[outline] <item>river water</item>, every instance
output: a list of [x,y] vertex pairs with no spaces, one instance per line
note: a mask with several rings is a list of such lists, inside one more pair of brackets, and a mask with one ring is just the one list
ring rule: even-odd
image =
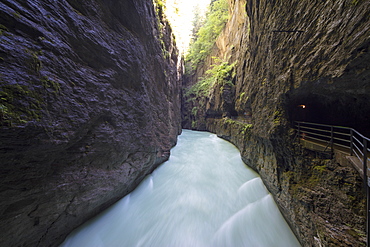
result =
[[236,247],[240,246],[261,247],[291,247],[300,245],[279,211],[271,195],[266,189],[259,176],[242,162],[239,151],[231,144],[210,133],[184,130],[178,139],[178,143],[171,151],[170,159],[159,167],[138,186],[135,190],[108,209],[70,234],[61,246],[92,247],[131,247],[136,246],[167,247],[218,247]]

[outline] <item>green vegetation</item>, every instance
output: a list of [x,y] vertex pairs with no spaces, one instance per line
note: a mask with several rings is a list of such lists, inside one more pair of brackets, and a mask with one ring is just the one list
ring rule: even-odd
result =
[[[204,115],[204,110],[206,107],[207,98],[212,91],[216,88],[216,86],[220,87],[220,90],[223,91],[224,87],[229,84],[233,86],[231,79],[236,75],[233,75],[234,69],[236,62],[230,65],[228,62],[221,62],[221,60],[217,58],[213,59],[218,63],[212,65],[210,69],[206,71],[206,75],[202,78],[195,84],[189,87],[184,89],[184,95],[187,100],[187,103],[190,103],[190,106],[194,106],[191,109],[191,118],[199,119],[200,116]],[[192,128],[196,128],[200,122],[197,121],[192,121]]]
[[236,105],[239,105],[245,102],[249,99],[249,95],[248,97],[245,92],[242,92],[236,99]]
[[17,18],[17,19],[21,18],[21,14],[17,11],[16,11],[12,13],[13,17]]
[[192,23],[193,28],[192,31],[192,40],[194,41],[198,37],[197,34],[202,26],[204,25],[204,17],[203,17],[201,9],[200,10],[199,5],[197,5],[194,9],[194,17]]
[[321,165],[317,165],[313,167],[313,170],[320,174],[321,174],[327,170],[325,169],[327,169],[325,164]]
[[277,110],[276,110],[273,115],[273,121],[275,125],[280,125],[282,121],[283,117],[283,113],[281,111]]
[[235,130],[239,130],[239,136],[244,137],[242,138],[246,141],[249,140],[252,134],[253,125],[240,122],[227,117],[224,117],[221,121],[221,125],[222,125],[227,128],[229,128]]
[[28,50],[30,49],[25,49],[25,52],[31,55],[30,56],[30,57],[28,61],[27,61],[29,68],[33,74],[34,73],[39,74],[40,71],[42,67],[42,63],[40,59],[39,58],[40,55],[44,55],[43,54],[42,50],[38,51]]
[[192,115],[196,116],[198,112],[198,107],[193,107],[191,113],[192,111]]
[[196,33],[193,38],[192,42],[190,46],[188,54],[186,57],[186,73],[191,74],[195,70],[197,66],[204,62],[205,58],[210,54],[215,41],[221,32],[229,18],[228,9],[228,5],[227,0],[216,0],[211,4],[208,12],[203,26],[199,27],[201,23],[197,20],[195,20],[194,33]]
[[165,16],[164,15],[165,4],[163,0],[154,0],[155,8],[158,18],[161,19]]
[[8,126],[21,125],[31,121],[40,121],[42,110],[45,106],[45,96],[52,93],[56,95],[60,93],[60,84],[52,80],[47,76],[43,76],[41,71],[43,66],[40,58],[43,54],[42,50],[37,51],[28,49],[24,49],[25,54],[28,54],[28,58],[25,59],[25,69],[29,75],[22,80],[18,81],[11,79],[7,76],[0,74],[0,126]]
[[9,32],[8,28],[5,26],[1,24],[0,25],[0,36],[3,35],[5,35],[6,32]]
[[185,94],[188,98],[192,96],[196,98],[199,97],[204,97],[208,95],[215,84],[218,83],[223,85],[231,83],[231,78],[236,75],[233,74],[236,63],[235,61],[233,64],[228,64],[228,62],[221,62],[221,60],[217,58],[214,58],[216,64],[211,65],[211,69],[206,71],[206,76],[201,78],[198,82],[186,90]]
[[2,85],[2,82],[0,85],[0,125],[7,126],[11,126],[14,124],[23,124],[29,121],[34,120],[40,120],[40,115],[41,105],[43,101],[40,94],[32,90],[30,90],[28,86],[24,85],[15,84],[11,85]]
[[46,89],[50,88],[54,90],[53,92],[56,94],[59,93],[60,89],[60,87],[59,83],[57,83],[53,81],[46,76],[42,76],[40,80],[44,88]]
[[51,79],[46,76],[42,76],[38,81],[31,81],[24,83],[8,84],[2,80],[0,82],[0,126],[11,126],[20,124],[24,124],[30,121],[40,121],[41,117],[41,111],[45,103],[44,99],[44,95],[48,93],[54,93],[56,96],[60,91],[60,84],[51,80]]
[[192,121],[192,125],[191,126],[192,128],[196,128],[198,124],[197,121]]
[[[154,0],[155,9],[157,18],[157,23],[159,36],[158,39],[160,43],[163,57],[168,60],[171,56],[167,48],[164,37],[165,33],[166,26],[170,25],[169,24],[164,13],[165,9],[165,4],[163,0]],[[175,40],[174,38],[174,34],[173,36],[173,40]]]
[[242,129],[241,134],[243,136],[247,136],[249,138],[251,134],[251,130],[253,126],[252,124],[244,124],[244,125]]

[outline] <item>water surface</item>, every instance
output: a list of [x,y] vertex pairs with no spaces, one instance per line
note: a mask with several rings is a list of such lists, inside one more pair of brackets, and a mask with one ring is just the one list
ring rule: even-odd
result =
[[164,163],[142,182],[138,188],[98,216],[70,234],[66,240],[61,246],[117,247],[122,246],[185,247],[236,247],[240,246],[261,247],[291,247],[300,245],[279,211],[271,195],[266,189],[259,176],[242,162],[239,151],[231,144],[208,132],[199,132],[184,130],[178,139],[178,144],[171,151],[170,159]]

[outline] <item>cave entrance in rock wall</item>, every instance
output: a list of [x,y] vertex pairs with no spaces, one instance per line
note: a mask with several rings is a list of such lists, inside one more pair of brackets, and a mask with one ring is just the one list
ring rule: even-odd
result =
[[360,132],[364,135],[370,137],[370,103],[366,94],[352,94],[340,92],[336,92],[330,93],[324,90],[320,91],[321,90],[307,90],[307,88],[302,88],[288,93],[287,102],[287,109],[289,117],[293,125],[295,121],[299,121],[349,127],[353,128]]

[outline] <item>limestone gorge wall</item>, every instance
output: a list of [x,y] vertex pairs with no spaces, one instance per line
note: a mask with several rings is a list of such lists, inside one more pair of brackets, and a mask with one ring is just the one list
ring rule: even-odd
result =
[[[216,44],[212,55],[228,59],[229,65],[237,61],[232,78],[225,78],[233,83],[218,82],[205,97],[199,97],[195,100],[183,99],[183,125],[188,128],[209,130],[234,143],[240,150],[245,163],[258,171],[303,246],[364,246],[365,211],[361,179],[354,169],[345,162],[336,162],[339,158],[332,160],[304,149],[296,142],[293,121],[300,120],[350,126],[368,135],[370,103],[368,96],[370,92],[370,57],[369,52],[370,38],[370,2],[346,0],[332,1],[287,1],[229,0],[231,19]],[[186,82],[188,86],[196,82],[198,77],[202,76],[212,62],[211,56]],[[303,115],[297,110],[297,106],[305,103],[307,112]]]
[[[184,95],[182,99],[182,124],[184,128],[192,128],[200,130],[207,130],[205,118],[219,118],[225,115],[232,115],[236,116],[235,111],[235,86],[221,82],[215,84],[215,91],[210,94],[207,98],[200,97],[189,99],[186,95],[186,88],[196,83],[201,78],[207,76],[206,71],[211,68],[213,64],[217,64],[216,61],[220,60],[229,64],[238,63],[238,59],[241,53],[245,53],[242,40],[247,40],[249,35],[249,20],[247,17],[245,9],[246,4],[245,1],[229,1],[229,10],[230,18],[215,44],[209,56],[207,57],[202,66],[198,66],[194,73],[190,74],[186,73],[183,83]],[[224,80],[232,80],[235,85],[236,76],[233,78],[227,78]]]
[[130,192],[141,180],[159,164],[168,158],[170,148],[175,145],[177,136],[181,130],[180,121],[180,86],[177,53],[170,27],[163,17],[160,9],[154,7],[152,1],[138,0],[77,0],[46,1],[24,0],[5,0],[0,3],[0,196],[0,246],[57,246],[70,231]]

